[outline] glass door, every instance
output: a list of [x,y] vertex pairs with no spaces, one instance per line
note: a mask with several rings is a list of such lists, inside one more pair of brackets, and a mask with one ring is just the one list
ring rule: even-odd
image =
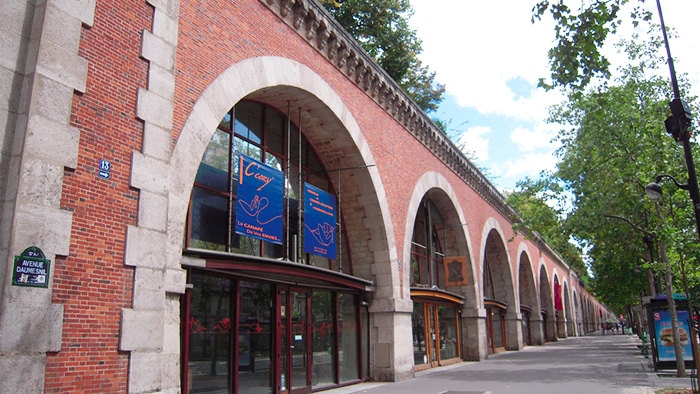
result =
[[[454,362],[460,358],[460,332],[457,306],[425,302],[414,300],[412,320],[413,328],[413,337],[414,365],[416,371],[443,365],[447,362]],[[489,319],[486,324],[491,324]]]
[[307,320],[310,306],[310,298],[308,292],[280,286],[278,291],[279,301],[279,341],[280,367],[279,382],[280,392],[305,393],[311,393],[309,337]]
[[426,335],[426,326],[424,312],[424,304],[416,301],[414,301],[413,306],[412,322],[413,328],[413,341],[414,363],[417,369],[421,369],[422,365],[428,364],[428,359]]
[[506,345],[505,326],[505,310],[492,306],[487,307],[487,328],[489,349],[490,353],[497,353],[505,350]]
[[202,393],[225,394],[232,392],[231,366],[231,345],[232,285],[231,279],[204,275],[192,274],[190,281],[193,285],[188,291],[187,300],[185,335],[187,344],[186,351],[185,382],[184,393]]
[[439,354],[440,345],[438,329],[438,325],[437,306],[434,304],[426,304],[427,317],[426,321],[430,324],[428,325],[429,339],[430,367],[434,367],[439,366],[440,360],[440,352]]
[[288,373],[288,352],[289,346],[288,341],[287,328],[289,324],[287,320],[287,291],[283,290],[278,290],[279,319],[278,328],[279,343],[279,347],[278,351],[280,363],[279,362],[278,386],[280,392],[286,392],[288,389],[288,383],[287,379]]

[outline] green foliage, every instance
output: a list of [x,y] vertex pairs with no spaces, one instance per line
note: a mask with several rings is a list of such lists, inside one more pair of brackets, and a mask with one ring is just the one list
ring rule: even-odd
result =
[[567,229],[564,220],[564,209],[561,205],[552,207],[550,204],[560,199],[563,190],[558,184],[549,182],[546,178],[535,181],[528,178],[517,183],[517,189],[506,196],[507,203],[518,211],[524,221],[514,224],[515,231],[526,234],[530,231],[536,231],[564,260],[579,276],[585,283],[589,277],[586,265],[581,257],[582,253],[581,248],[571,242],[571,234]]
[[[642,239],[645,234],[654,234],[656,243],[663,242],[668,246],[669,258],[675,270],[680,271],[680,259],[684,257],[684,271],[697,267],[697,233],[694,227],[694,218],[687,192],[677,193],[671,181],[663,184],[665,194],[659,206],[644,195],[644,186],[661,174],[669,174],[680,180],[688,179],[682,149],[665,133],[664,120],[669,114],[668,102],[671,86],[668,80],[654,76],[653,71],[664,65],[660,39],[642,44],[636,37],[619,45],[628,54],[629,64],[620,70],[620,78],[612,82],[580,91],[571,91],[568,101],[553,107],[548,120],[563,127],[556,139],[562,144],[557,153],[559,160],[556,172],[548,179],[548,183],[562,186],[572,203],[564,226],[586,251],[594,274],[594,290],[599,299],[614,308],[638,303],[641,295],[648,294],[644,273],[646,267],[659,271],[659,262],[650,266],[649,252]],[[694,288],[691,277],[685,274],[688,287]]]
[[[540,79],[540,86],[548,89],[558,86],[569,87],[575,90],[582,90],[596,77],[608,78],[610,74],[610,62],[600,51],[608,35],[615,33],[623,18],[620,14],[621,7],[629,2],[629,0],[595,0],[584,2],[578,10],[574,11],[567,6],[565,0],[550,1],[546,0],[534,4],[532,19],[533,23],[540,20],[548,11],[555,22],[555,45],[549,52],[550,69],[552,81],[547,83],[544,79]],[[635,26],[641,21],[650,21],[653,15],[636,6],[631,13],[630,19]]]
[[321,2],[341,25],[362,45],[365,50],[404,90],[425,112],[435,111],[443,98],[445,87],[435,81],[435,73],[430,71],[428,67],[422,64],[418,57],[422,50],[422,42],[410,27],[408,21],[413,12],[409,0],[345,0],[341,2],[334,0],[321,0]]

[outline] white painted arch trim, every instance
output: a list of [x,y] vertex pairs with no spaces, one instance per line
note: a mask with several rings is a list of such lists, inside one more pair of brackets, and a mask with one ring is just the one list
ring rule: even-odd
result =
[[[404,272],[404,283],[410,283],[411,267],[410,269],[411,255],[411,245],[414,225],[418,209],[421,202],[428,191],[432,189],[438,189],[445,193],[453,205],[458,217],[460,223],[465,223],[464,230],[465,241],[469,254],[471,275],[474,280],[474,284],[475,294],[469,294],[468,297],[474,296],[478,299],[477,294],[479,294],[479,284],[472,247],[469,235],[468,223],[465,217],[457,195],[447,179],[440,172],[431,171],[423,174],[417,181],[411,196],[407,210],[407,215],[405,223],[403,249],[403,253],[402,258],[408,268]],[[406,290],[405,298],[410,297],[410,286],[406,286]],[[484,304],[482,299],[480,305]]]
[[486,244],[488,237],[492,230],[495,230],[499,235],[500,240],[506,253],[508,270],[510,270],[511,288],[515,297],[516,276],[513,271],[513,266],[510,254],[509,255],[507,245],[508,243],[505,234],[499,222],[494,217],[490,217],[485,222],[482,231],[480,250],[481,251],[479,263],[480,271],[482,273],[479,280],[483,280],[483,276],[486,252]]
[[[331,86],[310,68],[296,61],[280,57],[267,56],[247,59],[232,65],[218,76],[204,91],[193,107],[174,148],[169,165],[168,228],[169,256],[168,261],[180,266],[182,242],[186,216],[191,190],[197,170],[210,139],[223,116],[231,107],[251,93],[264,88],[278,86],[292,86],[310,93],[326,105],[331,112],[335,114],[348,132],[364,162],[370,164],[375,162],[368,144],[351,112]],[[395,247],[394,233],[385,191],[377,169],[371,166],[368,171],[385,227],[385,238],[391,261],[395,261],[397,254]]]
[[535,267],[538,266],[537,262],[533,261],[530,251],[526,242],[523,241],[519,243],[516,257],[517,261],[517,265],[516,270],[517,274],[514,279],[516,283],[516,299],[519,304],[521,297],[520,293],[522,284],[520,282],[520,268],[523,263],[523,259],[521,256],[525,255],[528,260],[529,264],[527,268],[532,282],[535,287],[535,295],[537,299],[537,305],[531,305],[531,307],[539,307],[539,289],[537,277],[539,271],[535,271]]
[[[520,284],[519,278],[520,278],[519,272],[520,266],[524,260],[520,257],[524,254],[526,255],[529,262],[530,263],[529,268],[530,276],[531,274],[534,280],[534,264],[527,242],[521,241],[518,246],[516,258],[518,262],[517,270],[518,274],[515,279],[518,290],[519,292]],[[534,282],[535,284],[538,282]]]

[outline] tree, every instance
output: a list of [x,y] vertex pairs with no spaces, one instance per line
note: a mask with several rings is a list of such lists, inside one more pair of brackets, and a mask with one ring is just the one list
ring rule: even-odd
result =
[[409,0],[346,0],[342,1],[330,0],[320,0],[338,22],[361,44],[365,50],[402,88],[425,112],[435,111],[443,98],[445,87],[435,81],[436,74],[421,62],[418,57],[422,50],[422,42],[410,27],[408,21],[413,12]]
[[[594,0],[586,2],[575,12],[565,4],[565,0],[544,0],[534,4],[532,22],[541,20],[548,11],[555,22],[555,44],[548,52],[552,82],[540,78],[540,86],[548,89],[559,86],[579,90],[583,89],[596,77],[608,78],[610,74],[610,61],[600,52],[609,34],[614,34],[621,23],[620,9],[630,0]],[[630,17],[632,24],[636,26],[642,21],[650,21],[652,17],[651,13],[638,6],[633,8]],[[637,0],[642,4],[645,0]]]
[[514,225],[516,231],[526,233],[530,231],[535,231],[559,254],[584,282],[588,283],[590,278],[587,267],[581,256],[583,251],[578,246],[571,242],[571,234],[566,228],[564,207],[560,206],[552,207],[550,203],[557,200],[562,191],[561,187],[557,184],[550,183],[547,179],[543,178],[537,181],[527,178],[517,183],[516,190],[506,195],[506,203],[518,211],[522,218],[522,222]]
[[[637,303],[645,288],[643,278],[635,269],[649,264],[644,260],[648,253],[642,235],[623,221],[609,219],[613,216],[624,218],[636,226],[654,233],[675,251],[668,252],[672,261],[678,253],[696,257],[697,240],[692,220],[669,221],[671,214],[658,215],[652,203],[644,195],[644,186],[660,174],[672,174],[678,179],[684,179],[685,168],[680,149],[664,131],[663,123],[668,111],[666,100],[670,87],[666,79],[653,75],[652,71],[663,65],[664,59],[659,57],[660,39],[638,45],[634,39],[622,45],[629,58],[630,64],[620,70],[620,77],[613,82],[571,93],[568,101],[553,107],[550,112],[549,122],[560,124],[563,128],[557,138],[561,145],[557,152],[559,160],[556,171],[548,181],[563,187],[560,199],[569,198],[573,206],[567,214],[565,227],[587,252],[594,275],[593,287],[598,297],[613,308],[622,308],[627,304]],[[679,193],[670,193],[667,197],[677,218],[692,218],[689,199]],[[628,278],[640,278],[634,282]]]
[[[593,78],[599,76],[609,78],[609,63],[600,51],[609,33],[614,33],[620,24],[619,13],[621,6],[627,4],[629,0],[591,0],[574,13],[560,0],[552,5],[548,0],[542,0],[533,8],[533,22],[549,10],[556,23],[556,43],[549,53],[552,81],[551,85],[540,80],[540,85],[549,88],[558,86],[568,89],[570,102],[582,113],[582,117],[571,117],[579,126],[572,141],[583,142],[579,138],[582,132],[596,134],[595,129],[613,128],[608,133],[622,138],[604,140],[605,135],[597,135],[594,139],[602,147],[609,143],[616,144],[614,149],[590,149],[591,155],[572,155],[568,165],[559,166],[559,175],[580,188],[576,193],[580,222],[589,240],[613,261],[621,255],[626,255],[624,249],[610,255],[616,244],[603,242],[606,238],[600,230],[585,224],[586,217],[579,213],[593,210],[578,207],[588,205],[597,209],[611,207],[608,196],[597,193],[601,189],[615,195],[615,209],[625,212],[621,217],[634,228],[651,228],[658,241],[658,254],[664,265],[664,285],[672,323],[676,360],[677,376],[685,376],[684,362],[679,344],[678,319],[673,298],[674,288],[671,255],[676,253],[682,269],[685,265],[685,256],[694,254],[697,265],[697,233],[692,219],[694,212],[688,208],[688,197],[679,205],[670,204],[671,215],[664,215],[659,204],[652,210],[626,195],[625,185],[638,182],[629,166],[617,159],[623,158],[641,173],[651,168],[657,168],[657,173],[684,173],[685,168],[679,165],[678,145],[668,150],[668,137],[663,133],[644,126],[644,122],[650,121],[659,126],[669,113],[664,97],[671,97],[669,82],[646,76],[644,64],[652,70],[661,63],[654,55],[660,52],[659,40],[653,40],[647,51],[629,43],[626,48],[631,60],[645,59],[636,66],[625,68],[619,85],[609,88],[604,84],[601,90],[591,92],[585,90]],[[641,20],[651,21],[651,13],[635,8],[630,17],[635,25]],[[615,126],[626,125],[637,132],[631,145],[625,138],[626,131]],[[692,145],[684,137],[683,142],[684,154],[692,155]],[[685,221],[670,220],[677,208],[683,211],[678,217],[686,217]],[[644,213],[644,227],[635,223],[640,211]],[[594,266],[617,268],[594,258]],[[611,118],[607,120],[605,114],[614,108],[618,119]],[[589,175],[588,170],[606,178],[599,182]],[[566,149],[566,155],[579,149],[570,144]],[[674,79],[674,97],[678,100],[680,93]],[[602,279],[597,281],[599,289],[609,288]],[[684,288],[689,289],[683,269]],[[574,114],[564,109],[559,115]],[[587,159],[595,164],[600,168],[590,167]],[[587,168],[582,171],[574,170],[580,166]],[[616,294],[615,301],[625,295]]]

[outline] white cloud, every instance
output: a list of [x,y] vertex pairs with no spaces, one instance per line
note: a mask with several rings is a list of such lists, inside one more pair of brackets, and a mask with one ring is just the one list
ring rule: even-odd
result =
[[513,160],[508,160],[503,162],[497,163],[491,168],[494,174],[499,177],[521,179],[528,177],[536,179],[539,173],[544,170],[554,170],[556,166],[556,159],[550,152],[545,153],[536,153],[526,154],[518,157]]
[[489,140],[483,137],[492,132],[491,127],[479,126],[468,128],[459,136],[456,143],[468,157],[472,158],[476,161],[484,162],[489,160]]
[[[544,124],[549,106],[566,100],[560,93],[536,88],[539,78],[549,78],[548,50],[554,45],[554,24],[549,15],[534,24],[530,23],[534,1],[512,0],[499,1],[429,0],[410,0],[415,12],[410,22],[423,42],[422,62],[436,73],[438,81],[446,85],[447,93],[459,106],[479,112],[485,118],[473,117],[468,120],[471,127],[462,134],[457,142],[479,165],[489,169],[499,183],[509,185],[526,176],[534,178],[544,169],[553,169],[557,160],[551,155],[555,147],[550,141],[559,127]],[[700,23],[696,23],[694,16],[700,15],[700,1],[681,1],[661,0],[667,26],[676,28],[679,38],[671,37],[670,45],[678,75],[688,73],[693,87],[691,94],[700,95]],[[625,55],[615,53],[612,43],[618,42],[620,37],[609,37],[604,50],[609,56],[612,71],[627,63]],[[655,2],[629,1],[629,7],[642,5],[652,12],[654,24],[659,21]],[[620,12],[623,23],[620,31],[627,38],[631,32],[628,8]],[[515,92],[508,86],[509,82],[519,90]],[[572,7],[578,7],[580,3],[572,1]],[[665,77],[669,75],[666,69],[661,71]],[[447,118],[460,118],[449,113]]]
[[[433,0],[411,0],[415,13],[411,20],[423,42],[424,51],[422,56],[424,63],[437,72],[437,79],[446,85],[448,92],[456,97],[457,102],[462,106],[475,108],[483,114],[496,114],[531,119],[533,105],[542,108],[546,106],[532,104],[545,97],[541,89],[534,90],[539,78],[547,75],[547,52],[553,35],[552,24],[545,22],[530,24],[532,3],[526,1],[514,0],[505,5],[501,2],[443,1],[437,3]],[[507,87],[507,82],[517,76],[533,85],[533,98],[515,100],[516,95]]]
[[553,146],[551,141],[558,129],[553,126],[541,123],[536,126],[533,130],[525,127],[517,127],[510,133],[510,138],[521,152],[531,152],[540,148],[550,148],[550,152]]
[[[542,118],[546,107],[562,100],[560,96],[535,88],[539,78],[550,76],[547,54],[554,41],[554,25],[549,14],[534,24],[530,22],[534,2],[515,0],[496,2],[481,2],[457,0],[410,0],[414,11],[411,21],[423,43],[422,59],[431,69],[436,71],[438,80],[446,84],[447,92],[454,95],[459,105],[474,108],[483,114],[494,114],[529,120],[536,116]],[[700,25],[689,15],[700,15],[700,1],[664,1],[662,5],[667,26],[676,28],[680,37],[676,39],[671,38],[672,55],[678,59],[678,73],[689,73],[692,80],[700,81],[699,47],[700,37]],[[533,85],[532,98],[515,100],[516,96],[507,86],[507,81],[520,77]],[[613,62],[613,69],[625,62],[625,56],[615,54],[611,45],[619,40],[611,36],[606,45],[606,51]],[[653,12],[653,23],[658,23],[658,13],[654,2],[646,2],[642,5]],[[620,31],[627,36],[632,30],[629,18],[624,18]],[[628,15],[632,7],[642,4],[634,0],[627,9],[621,11],[621,15]]]

